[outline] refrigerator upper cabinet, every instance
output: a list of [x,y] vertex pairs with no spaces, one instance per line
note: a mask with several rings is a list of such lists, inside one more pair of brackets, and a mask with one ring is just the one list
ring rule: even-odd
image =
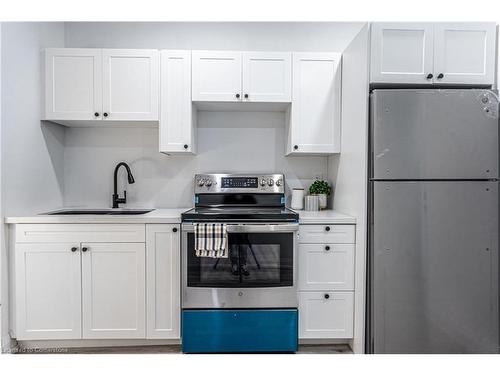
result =
[[372,168],[372,179],[486,179],[498,177],[498,98],[493,92],[486,90],[374,90],[371,96],[372,136],[373,143]]
[[465,84],[492,85],[494,82],[495,68],[495,61],[496,25],[494,22],[488,23],[436,23],[434,27],[434,61],[435,83],[450,84]]
[[373,23],[371,31],[371,83],[400,83],[427,84],[432,83],[433,73],[433,23]]
[[373,185],[373,222],[371,259],[373,300],[372,309],[372,319],[373,349],[375,353],[485,353],[498,351],[498,182],[486,181],[395,181],[391,182],[375,181]]

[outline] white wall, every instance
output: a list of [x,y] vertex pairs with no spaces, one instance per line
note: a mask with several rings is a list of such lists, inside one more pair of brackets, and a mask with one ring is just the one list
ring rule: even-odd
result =
[[367,226],[367,164],[368,130],[368,93],[369,87],[368,62],[369,28],[367,24],[343,53],[342,96],[342,145],[340,156],[330,156],[329,173],[329,178],[336,181],[333,200],[334,208],[342,212],[355,216],[357,220],[356,233],[355,274],[355,316],[353,350],[357,353],[363,352],[364,340],[365,276],[366,234]]
[[[287,179],[287,187],[308,187],[315,176],[326,178],[328,173],[328,157],[284,157],[285,147],[285,119],[282,113],[200,112],[198,120],[198,153],[197,157],[181,156],[166,156],[158,153],[158,132],[152,129],[67,129],[65,137],[64,170],[64,205],[109,206],[112,192],[112,171],[117,162],[124,160],[131,163],[132,170],[136,178],[136,183],[127,187],[129,206],[175,207],[192,205],[193,174],[200,172],[285,172]],[[66,23],[66,47],[200,49],[210,49],[308,51],[343,51],[362,27],[362,23],[91,23]],[[123,175],[121,187],[125,180]]]

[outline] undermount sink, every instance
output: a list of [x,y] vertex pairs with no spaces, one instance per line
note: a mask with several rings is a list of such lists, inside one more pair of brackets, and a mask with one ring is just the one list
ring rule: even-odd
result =
[[154,210],[152,209],[62,209],[64,210],[59,210],[46,213],[48,215],[140,215],[148,213]]

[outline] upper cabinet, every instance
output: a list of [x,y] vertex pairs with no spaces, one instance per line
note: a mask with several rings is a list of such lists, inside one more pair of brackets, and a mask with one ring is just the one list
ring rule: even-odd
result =
[[204,51],[192,51],[192,100],[196,102],[203,101],[224,102],[291,102],[291,82],[292,78],[291,59],[291,53],[265,52]]
[[70,125],[75,121],[79,123],[101,121],[158,121],[159,103],[159,63],[158,50],[135,50],[50,48],[45,50],[45,111],[43,119]]
[[287,154],[330,154],[340,152],[341,106],[341,53],[293,53],[293,90],[291,110],[289,116]]
[[449,84],[490,85],[494,84],[496,24],[492,23],[373,23],[371,31],[371,83],[432,84]]

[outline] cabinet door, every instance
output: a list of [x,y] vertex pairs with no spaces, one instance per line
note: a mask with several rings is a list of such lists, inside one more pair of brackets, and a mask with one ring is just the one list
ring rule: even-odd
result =
[[324,292],[299,292],[299,338],[353,338],[353,292],[334,292],[326,291]]
[[31,243],[29,244],[16,244],[15,255],[16,325],[17,340],[73,339],[81,339],[81,277],[79,244],[71,243]]
[[354,244],[327,244],[299,244],[299,261],[298,263],[299,289],[304,290],[354,290]]
[[241,101],[242,91],[241,93],[242,79],[241,52],[223,51],[192,51],[192,101],[213,101],[236,102]]
[[432,78],[434,73],[433,64],[433,23],[373,23],[371,29],[371,83],[399,83],[428,84],[433,82]]
[[436,23],[434,27],[434,70],[436,83],[451,84],[478,84],[491,85],[494,83],[495,61],[496,26],[495,23]]
[[159,54],[157,50],[135,50],[103,49],[103,114],[105,120],[158,121],[159,95]]
[[341,54],[335,53],[293,53],[293,87],[292,91],[293,101],[291,108],[290,128],[288,153],[327,154],[340,152],[340,135],[341,93],[340,89],[341,71]]
[[147,283],[147,338],[152,339],[167,339],[180,337],[180,245],[179,231],[176,225],[156,224],[148,224],[146,227],[146,261]]
[[291,59],[291,53],[255,52],[244,52],[242,59],[243,84],[242,89],[244,101],[253,102],[291,102],[291,82],[292,78]]
[[194,136],[195,130],[193,126],[193,109],[191,97],[191,51],[161,51],[160,56],[161,67],[160,72],[160,95],[161,99],[160,120],[160,152],[171,153],[194,153]]
[[102,107],[101,50],[93,49],[49,48],[45,50],[45,110],[44,119],[49,120],[93,120],[102,118]]
[[145,243],[82,243],[82,283],[83,305],[83,339],[145,338]]

